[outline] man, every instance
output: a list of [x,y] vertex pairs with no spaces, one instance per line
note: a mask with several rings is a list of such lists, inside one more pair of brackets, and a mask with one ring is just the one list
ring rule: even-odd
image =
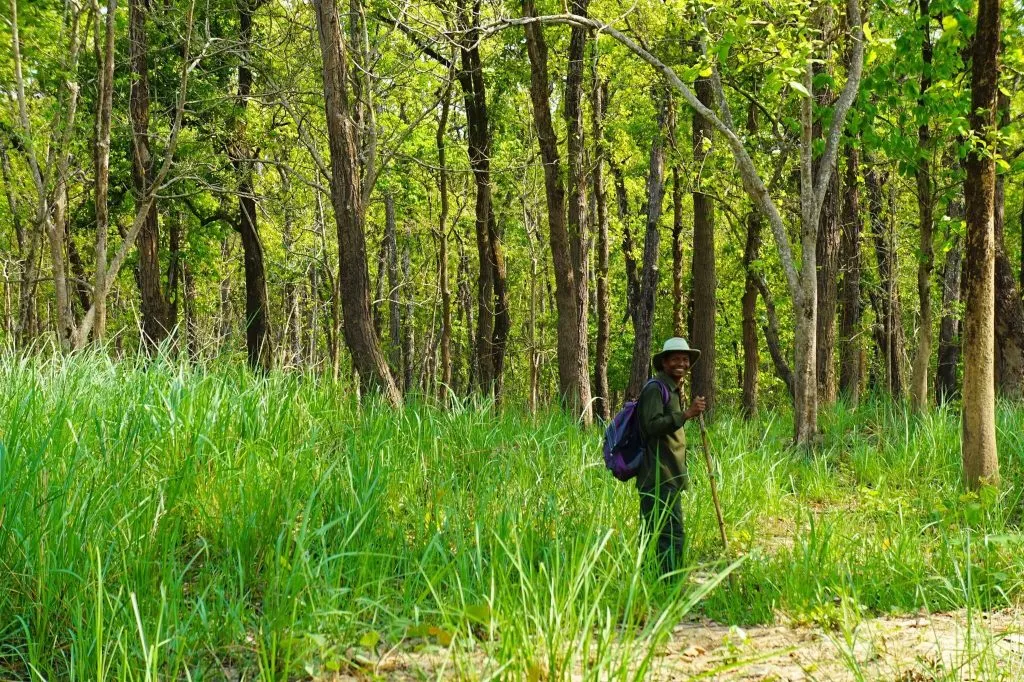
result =
[[673,337],[665,342],[661,351],[652,357],[656,376],[641,391],[638,403],[640,430],[645,446],[645,458],[636,478],[644,530],[656,545],[662,572],[667,573],[682,567],[685,537],[680,499],[681,491],[688,489],[688,480],[684,423],[697,417],[705,411],[705,397],[696,397],[687,410],[683,410],[683,382],[691,367],[699,358],[700,350],[690,348],[685,338]]

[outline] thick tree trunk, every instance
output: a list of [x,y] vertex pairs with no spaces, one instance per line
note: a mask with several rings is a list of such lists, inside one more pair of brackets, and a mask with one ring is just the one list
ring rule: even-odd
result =
[[[966,247],[963,418],[963,459],[965,478],[969,487],[976,488],[985,483],[999,484],[999,472],[996,440],[994,366],[995,266],[994,205],[995,183],[994,156],[973,146],[967,155],[965,188],[967,231]],[[989,140],[994,128],[998,72],[998,52],[1000,40],[1000,0],[979,0],[976,32],[972,46],[971,107],[970,121],[973,135],[979,140]]]
[[839,345],[840,351],[840,372],[839,391],[850,404],[854,405],[859,401],[860,383],[863,370],[862,364],[861,319],[861,249],[860,244],[862,224],[859,195],[859,148],[852,144],[847,146],[847,161],[843,195],[842,220],[842,231],[840,249],[840,270],[842,279],[840,309]]
[[[93,295],[96,309],[93,336],[98,341],[102,341],[106,332],[106,298],[104,291],[107,272],[107,239],[109,227],[108,187],[114,67],[116,0],[109,0],[107,7],[102,64],[97,64],[98,97],[95,126],[95,143],[94,147],[96,236],[95,243],[96,262]],[[99,17],[95,29],[99,32]]]
[[[557,138],[551,118],[547,69],[547,47],[541,26],[534,24],[525,26],[527,46],[531,69],[531,96],[533,113],[544,170],[550,245],[555,273],[555,288],[557,312],[557,351],[560,394],[568,410],[587,425],[591,419],[590,391],[586,348],[588,339],[580,334],[586,327],[579,322],[581,318],[578,276],[582,270],[576,261],[582,254],[575,235],[571,234],[566,224],[566,200]],[[580,217],[579,190],[572,195],[573,213],[577,222]],[[524,14],[531,15],[535,12],[531,0],[524,1]],[[579,99],[582,90],[576,86],[573,96]],[[580,101],[571,106],[577,115]],[[572,175],[579,185],[578,168]],[[575,129],[579,120],[571,122]]]
[[[574,277],[576,308],[575,322],[580,346],[575,356],[580,388],[578,413],[586,426],[593,420],[592,393],[590,383],[589,338],[589,259],[590,241],[588,222],[587,170],[585,164],[583,104],[583,70],[589,30],[574,26],[571,30],[565,87],[564,112],[567,134],[567,224],[571,261]],[[589,0],[572,0],[570,4],[573,14],[586,17]]]
[[609,219],[607,209],[607,196],[604,177],[604,164],[606,152],[603,136],[604,103],[606,98],[606,86],[597,79],[596,59],[593,64],[591,100],[592,132],[595,148],[593,176],[593,187],[597,216],[597,309],[598,325],[596,347],[594,392],[595,402],[595,413],[606,422],[612,417],[608,378],[608,365],[610,354],[610,299],[608,275],[609,269]]
[[354,366],[363,381],[379,390],[393,406],[401,404],[401,395],[384,358],[372,322],[369,297],[369,281],[358,169],[358,147],[355,123],[352,117],[348,88],[348,68],[346,48],[340,28],[336,0],[315,0],[319,38],[323,61],[323,77],[332,173],[331,192],[337,228],[339,247],[338,289],[344,316],[343,327],[346,343],[350,350]]
[[658,266],[660,242],[660,223],[664,190],[664,146],[663,133],[667,116],[667,105],[661,102],[658,123],[651,145],[647,183],[647,209],[643,264],[639,279],[639,291],[633,314],[634,344],[630,378],[626,399],[635,399],[649,376],[656,292],[659,278]]
[[[917,278],[919,305],[919,322],[910,388],[912,409],[916,412],[922,412],[928,404],[928,378],[932,345],[932,324],[931,281],[934,261],[933,248],[933,217],[934,201],[931,175],[930,150],[930,129],[927,116],[922,114],[922,122],[918,129],[918,155],[916,167],[916,182],[919,223],[919,248]],[[923,64],[918,102],[918,107],[923,111],[926,105],[925,96],[931,85],[932,53],[929,0],[919,0],[919,18],[922,41],[921,49]]]
[[[130,111],[133,139],[133,182],[137,201],[147,194],[152,184],[152,157],[149,132],[149,104],[147,16],[149,9],[147,0],[129,0],[129,59],[132,76],[130,95]],[[156,200],[151,203],[137,239],[138,257],[138,282],[140,290],[143,339],[145,345],[153,350],[169,335],[176,321],[171,318],[170,307],[162,291],[160,257],[160,232]]]
[[[716,356],[715,344],[716,330],[717,281],[714,226],[715,209],[712,198],[698,189],[703,181],[699,176],[693,193],[694,231],[692,255],[691,287],[692,315],[692,345],[701,351],[701,357],[691,370],[691,388],[693,396],[705,396],[709,411],[714,409],[716,398],[715,374]],[[692,143],[695,168],[701,169],[711,145],[713,128],[707,120],[695,113],[693,117]],[[710,78],[698,78],[695,82],[695,91],[701,103],[709,107],[713,105],[714,97]]]

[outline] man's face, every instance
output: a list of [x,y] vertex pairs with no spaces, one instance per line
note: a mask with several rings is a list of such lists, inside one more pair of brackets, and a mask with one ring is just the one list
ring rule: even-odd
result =
[[665,356],[662,360],[662,366],[666,374],[678,381],[685,377],[690,368],[690,359],[689,354],[682,352],[674,352]]

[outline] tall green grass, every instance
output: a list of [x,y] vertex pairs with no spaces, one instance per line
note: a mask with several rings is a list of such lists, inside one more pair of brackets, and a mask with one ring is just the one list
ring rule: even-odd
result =
[[485,406],[462,405],[450,411],[413,403],[398,412],[373,403],[360,406],[337,383],[297,374],[257,377],[230,365],[195,368],[164,361],[115,364],[98,355],[0,361],[0,679],[220,679],[228,669],[263,679],[283,679],[365,668],[389,650],[445,647],[451,675],[468,678],[639,679],[657,663],[656,654],[677,621],[692,609],[732,623],[770,622],[778,612],[827,625],[852,603],[862,612],[999,606],[1019,598],[1024,566],[1018,534],[1023,411],[1006,406],[999,413],[1005,488],[967,496],[960,485],[958,416],[945,410],[918,419],[882,400],[851,410],[839,406],[824,415],[825,442],[815,458],[788,450],[789,421],[774,414],[749,425],[724,414],[711,426],[731,540],[746,557],[729,583],[716,584],[733,558],[720,551],[701,458],[691,459],[693,489],[684,501],[693,573],[661,580],[639,545],[636,493],[603,471],[598,430],[584,433],[557,413],[532,418],[511,407],[497,414]]

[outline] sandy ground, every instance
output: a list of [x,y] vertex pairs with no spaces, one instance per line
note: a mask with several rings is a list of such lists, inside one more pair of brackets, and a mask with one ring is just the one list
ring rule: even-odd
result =
[[[891,682],[929,682],[935,680],[1024,680],[1024,612],[958,613],[866,619],[847,629],[788,624],[743,628],[731,627],[703,619],[677,625],[669,642],[658,650],[653,670],[645,679],[655,680],[774,681],[828,681],[883,680]],[[344,672],[329,674],[320,678],[334,682],[357,680],[458,680],[517,679],[524,676],[503,672],[479,650],[454,656],[443,646],[400,646],[373,656],[352,656],[360,663]],[[539,669],[529,674],[530,682],[549,679],[545,671]],[[579,673],[572,679],[585,679]]]

